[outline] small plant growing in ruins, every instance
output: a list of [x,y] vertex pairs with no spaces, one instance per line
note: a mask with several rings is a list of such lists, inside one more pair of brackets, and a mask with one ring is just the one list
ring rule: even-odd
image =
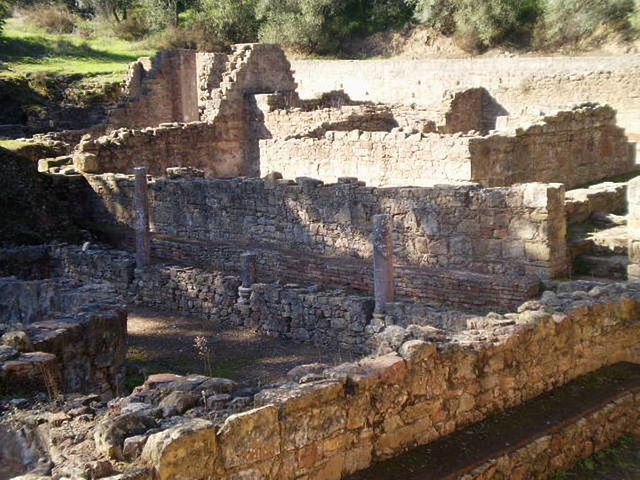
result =
[[434,238],[429,238],[427,237],[425,245],[426,254],[425,252],[420,260],[420,265],[424,267],[430,265],[430,260],[433,255],[433,250],[441,241]]
[[198,356],[202,361],[205,374],[213,377],[213,372],[212,351],[208,341],[204,336],[196,336],[194,340],[194,348]]
[[56,371],[52,367],[47,365],[39,364],[38,368],[40,376],[44,384],[49,401],[54,402],[58,400],[62,397],[62,392],[61,392],[59,379]]

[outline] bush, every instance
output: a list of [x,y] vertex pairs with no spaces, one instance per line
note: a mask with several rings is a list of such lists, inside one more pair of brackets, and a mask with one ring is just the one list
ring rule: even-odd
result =
[[467,51],[473,51],[491,47],[506,41],[515,40],[521,43],[531,37],[535,23],[540,13],[540,6],[537,0],[416,0],[415,5],[415,15],[418,20],[447,35],[454,34],[458,44]]
[[0,0],[0,33],[1,35],[6,19],[7,18],[8,18],[10,14],[10,7],[8,3],[4,0]]
[[228,45],[219,41],[218,39],[208,34],[203,30],[195,26],[188,27],[170,27],[159,33],[152,42],[154,48],[161,49],[174,49],[178,48],[195,49],[203,51],[215,51],[217,52],[224,51]]
[[151,29],[145,18],[138,12],[133,12],[124,20],[113,24],[113,31],[117,38],[128,41],[136,41],[145,37],[150,33]]
[[261,24],[259,32],[260,41],[278,43],[307,53],[335,53],[343,42],[349,41],[354,35],[370,33],[406,22],[411,16],[413,6],[404,0],[258,0],[256,11]]
[[544,9],[544,42],[550,44],[575,43],[594,34],[600,29],[604,28],[613,31],[627,33],[631,31],[638,14],[634,0],[547,0]]
[[256,0],[199,0],[199,8],[194,18],[195,28],[216,39],[218,43],[227,44],[253,42],[257,41],[259,24],[255,14]]
[[49,33],[65,34],[72,33],[79,18],[69,10],[67,6],[63,4],[53,4],[51,5],[36,5],[24,11],[25,16],[29,22],[45,30]]

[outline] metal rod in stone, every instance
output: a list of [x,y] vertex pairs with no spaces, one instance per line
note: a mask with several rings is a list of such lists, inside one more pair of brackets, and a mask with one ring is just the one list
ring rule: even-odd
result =
[[242,287],[247,288],[251,287],[256,281],[256,267],[257,253],[248,251],[243,253],[240,255],[241,271],[241,275]]
[[136,264],[137,268],[144,268],[150,266],[151,249],[150,240],[149,217],[148,189],[147,182],[147,173],[145,167],[134,167],[135,180],[134,197],[135,211],[136,257]]
[[374,287],[375,309],[375,313],[384,313],[386,303],[394,301],[395,293],[393,274],[393,265],[392,220],[390,214],[378,214],[373,216],[373,230],[372,235],[374,270]]

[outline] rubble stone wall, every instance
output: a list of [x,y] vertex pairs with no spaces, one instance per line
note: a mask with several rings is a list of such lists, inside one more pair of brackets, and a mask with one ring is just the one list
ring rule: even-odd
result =
[[525,128],[517,128],[514,135],[497,134],[470,140],[471,179],[487,186],[495,186],[532,181],[564,183],[566,188],[572,188],[608,177],[633,172],[635,168],[635,149],[627,140],[623,129],[616,126],[615,111],[608,106],[581,105],[572,109],[558,112],[544,117],[532,125]]
[[629,240],[628,247],[629,264],[627,270],[628,280],[635,282],[640,281],[640,176],[628,182],[627,189],[627,197],[628,213],[627,220]]
[[536,478],[543,474],[548,475],[555,471],[572,467],[577,460],[588,458],[614,442],[623,435],[633,433],[640,434],[640,394],[630,392],[583,416],[522,446],[477,467],[462,477],[466,480],[483,480],[502,476],[509,477],[515,472],[525,478]]
[[472,162],[469,143],[472,137],[450,137],[435,133],[426,134],[416,133],[409,135],[405,132],[367,131],[354,130],[350,131],[329,131],[319,139],[314,137],[266,140],[260,140],[260,175],[266,175],[273,172],[280,172],[292,177],[309,176],[333,183],[342,177],[355,177],[373,186],[427,186],[439,182],[470,181],[472,176]]
[[[158,478],[176,478],[187,473],[190,465],[202,465],[201,475],[228,477],[257,477],[284,480],[307,476],[311,478],[338,479],[380,460],[392,457],[414,446],[427,443],[484,418],[492,412],[515,406],[593,370],[622,361],[638,362],[640,358],[640,293],[636,288],[615,285],[549,296],[545,304],[529,305],[519,313],[497,319],[491,316],[484,318],[484,328],[460,332],[443,342],[436,343],[414,340],[404,343],[398,352],[332,368],[327,380],[263,390],[255,396],[255,409],[229,416],[220,427],[201,420],[193,420],[190,428],[185,424],[150,436],[142,455],[156,471]],[[195,448],[207,438],[207,448]]]
[[[255,248],[288,250],[293,253],[368,260],[371,256],[371,217],[384,211],[393,215],[395,261],[400,265],[438,267],[482,273],[555,276],[563,272],[565,261],[564,187],[556,184],[527,184],[507,188],[485,189],[475,186],[440,186],[432,188],[394,188],[380,189],[365,187],[353,182],[325,185],[317,180],[301,178],[297,183],[285,180],[239,179],[226,180],[210,179],[159,179],[149,184],[151,229],[157,234],[188,240],[251,246]],[[93,175],[86,178],[113,220],[132,223],[132,177],[121,175]],[[107,216],[95,221],[110,221]]]
[[508,58],[425,60],[382,60],[354,61],[292,60],[292,66],[301,98],[311,98],[327,91],[344,90],[353,100],[424,105],[434,105],[440,103],[444,92],[461,88],[485,87],[510,115],[517,116],[526,106],[535,106],[545,109],[555,109],[569,102],[575,103],[589,101],[607,103],[617,110],[620,125],[626,129],[632,141],[640,140],[640,86],[637,81],[640,70],[640,60],[633,56],[563,58],[560,63],[556,58]]
[[209,176],[218,177],[238,176],[244,174],[244,136],[238,137],[237,130],[231,125],[220,122],[213,124],[202,122],[194,122],[187,124],[164,124],[139,130],[120,129],[97,139],[88,139],[78,145],[74,154],[74,164],[79,171],[90,173],[112,172],[129,173],[137,166],[145,166],[151,175],[164,175],[167,167],[190,166],[205,171]]
[[[93,392],[109,397],[122,394],[124,390],[124,368],[126,352],[126,312],[114,290],[104,285],[84,284],[66,279],[53,279],[22,281],[11,278],[0,278],[0,303],[3,307],[0,317],[0,332],[4,335],[2,339],[11,348],[3,350],[0,365],[0,382],[10,389],[32,387],[54,394],[57,389],[63,392]],[[6,340],[23,334],[27,340],[16,343]],[[40,371],[38,358],[53,365]]]
[[[478,182],[485,186],[502,186],[528,182],[560,182],[571,188],[608,177],[631,172],[635,169],[634,151],[621,129],[615,124],[615,112],[608,106],[585,105],[539,118],[536,123],[510,132],[495,132],[487,136],[471,136],[378,131],[330,131],[285,138],[266,138],[260,141],[260,169],[262,176],[275,171],[291,176],[309,176],[327,181],[335,181],[341,177],[356,177],[374,186],[431,185],[438,182],[467,181]],[[462,120],[452,120],[439,130],[447,131]],[[460,118],[465,118],[464,111],[459,108],[455,111]]]

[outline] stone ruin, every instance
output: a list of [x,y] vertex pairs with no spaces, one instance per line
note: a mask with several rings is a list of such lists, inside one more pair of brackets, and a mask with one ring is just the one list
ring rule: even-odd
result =
[[[614,107],[585,101],[542,111],[531,107],[511,115],[494,94],[481,86],[448,90],[433,102],[419,105],[355,100],[338,90],[310,99],[300,98],[290,63],[278,45],[242,44],[223,54],[170,50],[132,64],[125,82],[126,95],[104,122],[85,131],[52,134],[69,148],[65,156],[37,158],[38,170],[51,181],[35,187],[61,201],[62,222],[85,231],[85,244],[60,243],[56,234],[36,247],[11,246],[0,251],[1,382],[8,393],[52,389],[43,379],[56,377],[56,387],[69,396],[64,410],[53,415],[34,409],[15,433],[0,425],[0,438],[27,445],[10,473],[37,471],[46,478],[151,478],[339,479],[475,424],[493,413],[520,405],[601,367],[640,360],[640,261],[637,223],[640,188],[636,179],[635,147],[617,124]],[[349,364],[301,366],[291,371],[286,382],[246,388],[227,379],[169,374],[151,375],[127,397],[124,390],[127,304],[206,319],[290,340],[366,356]],[[592,453],[626,432],[639,432],[640,396],[633,390],[554,434],[566,439],[608,431],[579,452],[555,446],[531,453],[528,446],[515,446],[500,464],[500,478],[532,478],[532,465],[545,474]],[[487,459],[460,478],[495,478],[494,460]],[[38,422],[46,424],[47,435],[33,433]]]

